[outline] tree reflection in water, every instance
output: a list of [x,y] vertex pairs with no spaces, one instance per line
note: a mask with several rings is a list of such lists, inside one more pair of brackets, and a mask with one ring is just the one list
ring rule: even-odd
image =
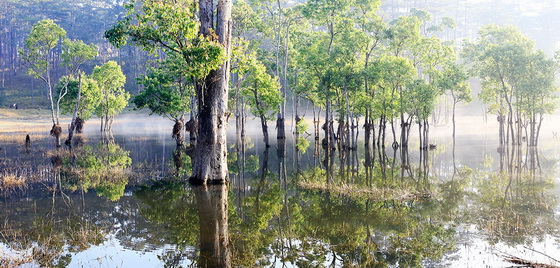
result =
[[227,186],[223,185],[209,185],[207,186],[198,186],[194,191],[198,210],[200,231],[200,254],[198,260],[199,267],[231,267],[231,259],[229,247],[228,218],[228,193]]
[[[72,265],[75,254],[103,242],[110,233],[124,249],[136,252],[156,252],[158,260],[166,267],[194,266],[203,267],[232,267],[272,266],[305,267],[329,266],[344,267],[413,267],[449,264],[445,259],[460,251],[459,245],[468,245],[474,238],[488,244],[522,245],[530,247],[532,243],[557,235],[559,222],[555,215],[558,199],[550,190],[555,187],[553,171],[557,161],[542,157],[535,148],[503,147],[497,151],[495,165],[491,156],[485,156],[488,165],[468,167],[461,163],[461,157],[451,157],[444,144],[438,145],[438,151],[419,151],[408,148],[382,149],[370,145],[356,150],[325,150],[318,141],[305,153],[290,142],[279,142],[276,147],[262,148],[246,139],[238,140],[229,153],[231,184],[225,186],[213,185],[194,188],[180,180],[190,171],[190,160],[187,149],[169,150],[168,165],[174,166],[165,177],[139,182],[131,179],[135,151],[109,140],[105,143],[77,146],[71,151],[62,151],[46,160],[53,172],[45,183],[51,187],[56,183],[56,197],[50,192],[40,198],[52,202],[36,202],[35,196],[23,201],[10,201],[15,194],[3,194],[11,203],[2,207],[1,216],[10,219],[10,234],[2,230],[3,244],[15,250],[32,250],[42,254],[43,258],[33,260],[43,266],[61,266]],[[446,164],[440,160],[448,156],[453,163]],[[95,189],[96,194],[88,193],[86,189]]]
[[549,190],[555,187],[553,175],[543,171],[537,147],[524,148],[520,147],[498,147],[500,158],[499,171],[482,174],[481,179],[476,187],[479,191],[474,200],[474,213],[470,215],[473,222],[478,225],[480,230],[485,230],[492,243],[504,242],[509,245],[531,244],[532,241],[542,241],[546,235],[558,235],[559,220],[555,215],[554,209],[558,206],[558,198]]

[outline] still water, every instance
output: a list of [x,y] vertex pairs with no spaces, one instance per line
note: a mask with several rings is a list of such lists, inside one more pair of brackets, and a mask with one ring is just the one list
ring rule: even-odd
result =
[[559,139],[545,134],[538,148],[515,147],[499,149],[495,135],[467,131],[457,137],[454,144],[447,127],[433,127],[431,140],[438,148],[422,153],[413,141],[408,151],[368,148],[362,142],[356,150],[326,155],[320,143],[312,137],[289,137],[284,144],[274,142],[270,148],[263,146],[258,130],[241,141],[232,130],[228,138],[230,185],[193,188],[180,179],[188,177],[190,160],[186,153],[178,154],[170,134],[140,125],[119,129],[117,124],[112,136],[101,137],[92,125],[71,152],[66,149],[57,151],[51,138],[33,133],[31,146],[27,148],[23,142],[4,141],[0,146],[1,202],[0,267],[225,267],[508,267],[514,265],[506,260],[524,260],[543,264],[560,265],[558,187]]

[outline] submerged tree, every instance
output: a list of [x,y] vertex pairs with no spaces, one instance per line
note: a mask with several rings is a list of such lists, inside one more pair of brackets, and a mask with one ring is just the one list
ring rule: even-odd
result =
[[243,83],[241,94],[246,97],[249,103],[251,112],[256,116],[260,118],[265,145],[269,146],[268,126],[267,121],[273,119],[274,114],[276,114],[279,106],[282,101],[282,96],[280,90],[280,85],[277,80],[267,73],[264,65],[256,63],[248,70],[248,74]]
[[181,56],[183,67],[192,69],[193,77],[197,80],[196,87],[198,114],[198,125],[197,142],[191,181],[204,184],[208,181],[223,183],[228,181],[227,168],[227,150],[226,139],[228,86],[230,69],[229,61],[231,32],[231,14],[232,2],[228,0],[220,0],[215,3],[211,0],[201,0],[198,4],[191,0],[182,0],[170,2],[164,2],[153,0],[146,0],[140,5],[127,5],[129,15],[115,24],[105,35],[111,43],[119,47],[125,44],[129,38],[135,44],[148,51],[155,52],[160,49],[167,53],[176,53]]
[[[94,107],[86,107],[89,105],[83,105],[80,107],[81,98],[82,80],[83,73],[79,70],[82,64],[87,60],[93,59],[98,53],[96,46],[86,44],[80,40],[64,40],[64,49],[65,53],[62,54],[63,63],[70,71],[67,79],[78,79],[77,87],[77,91],[73,98],[75,105],[73,111],[73,115],[69,130],[68,138],[65,143],[70,144],[73,136],[74,130],[79,127],[78,133],[80,133],[83,126],[83,118],[78,117],[78,113],[80,109],[84,114],[84,108],[96,108]],[[67,80],[66,83],[62,83],[62,86],[58,92],[57,105],[56,104],[57,116],[60,114],[61,106],[61,101],[64,101],[69,92],[68,84],[71,80]],[[98,100],[86,100],[95,102]],[[96,90],[90,87],[89,90]]]
[[101,120],[101,131],[107,131],[111,130],[114,117],[120,113],[126,106],[130,97],[129,93],[125,91],[124,86],[126,79],[125,75],[123,74],[120,66],[114,61],[109,61],[103,65],[95,67],[92,73],[92,77],[96,80],[101,92],[101,100],[96,110],[96,114]]
[[96,81],[90,77],[80,75],[78,78],[64,77],[57,85],[57,90],[61,92],[66,84],[67,95],[60,103],[61,110],[63,114],[73,114],[73,118],[75,118],[72,122],[66,143],[71,143],[73,132],[82,133],[85,122],[92,117],[98,106],[101,100],[102,93]]
[[441,91],[450,93],[453,102],[452,107],[452,118],[453,132],[452,136],[455,137],[456,131],[456,120],[455,116],[456,110],[456,106],[459,102],[463,102],[467,103],[472,100],[471,89],[467,81],[469,76],[462,70],[460,65],[452,63],[445,65],[442,71],[436,73],[435,79],[438,87]]
[[25,49],[21,50],[22,58],[29,66],[29,73],[36,78],[40,78],[47,86],[47,92],[50,103],[51,115],[53,126],[51,130],[51,135],[55,136],[57,146],[60,146],[60,135],[62,131],[55,111],[54,94],[54,84],[51,72],[53,68],[53,54],[54,50],[66,36],[66,31],[59,26],[52,20],[40,20],[34,25],[25,41]]
[[168,58],[162,61],[160,65],[150,70],[148,74],[140,79],[139,81],[144,87],[140,94],[134,97],[133,101],[137,108],[149,108],[151,112],[168,118],[175,123],[173,127],[172,135],[175,139],[178,147],[183,146],[184,140],[181,133],[185,122],[184,115],[192,109],[190,101],[194,93],[191,76],[182,68],[181,59],[177,54],[169,54]]

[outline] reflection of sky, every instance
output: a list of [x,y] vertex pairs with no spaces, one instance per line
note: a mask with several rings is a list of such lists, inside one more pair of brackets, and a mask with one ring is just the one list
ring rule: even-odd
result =
[[[97,246],[93,246],[88,250],[77,253],[72,256],[72,261],[68,267],[132,267],[139,268],[164,267],[158,257],[162,255],[168,250],[174,250],[175,246],[166,245],[155,250],[145,251],[139,252],[124,248],[115,237],[110,236],[103,244]],[[180,264],[184,267],[189,267],[193,264],[185,257]]]

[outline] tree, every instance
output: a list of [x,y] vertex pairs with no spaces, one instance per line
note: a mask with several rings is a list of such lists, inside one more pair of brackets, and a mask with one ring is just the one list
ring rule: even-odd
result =
[[55,137],[57,147],[60,147],[60,135],[62,130],[59,124],[59,120],[58,115],[55,111],[55,105],[53,93],[54,88],[54,84],[51,72],[53,68],[53,55],[54,50],[66,36],[66,31],[58,26],[53,20],[48,19],[37,22],[32,28],[31,31],[25,40],[25,47],[20,51],[23,60],[28,66],[28,72],[36,78],[40,78],[45,83],[51,110],[51,117],[53,125],[51,131],[51,135]]
[[178,147],[183,146],[184,140],[181,134],[184,123],[184,119],[185,113],[191,110],[190,100],[194,93],[191,76],[182,68],[182,59],[175,54],[169,54],[168,58],[164,60],[157,66],[151,69],[148,74],[139,79],[139,83],[143,85],[144,89],[132,99],[137,108],[149,108],[151,112],[166,117],[175,122],[173,128],[172,135],[175,139]]
[[283,99],[280,90],[280,85],[278,81],[266,72],[266,67],[260,63],[256,62],[248,71],[247,78],[244,80],[241,94],[246,97],[251,107],[250,108],[251,112],[256,116],[260,118],[264,141],[266,146],[269,147],[268,128],[267,121],[272,119]]
[[92,76],[97,82],[102,94],[100,103],[97,107],[96,114],[101,120],[101,131],[109,131],[111,130],[114,117],[120,113],[126,106],[130,97],[130,94],[124,90],[124,86],[126,79],[125,75],[123,74],[120,66],[114,61],[110,61],[101,66],[97,66],[93,69]]
[[196,87],[198,114],[197,142],[191,179],[193,183],[205,184],[209,181],[223,183],[228,182],[226,131],[228,113],[227,108],[228,88],[230,68],[231,13],[232,5],[231,0],[218,0],[216,4],[211,0],[200,0],[198,4],[190,0],[182,0],[170,2],[148,0],[143,2],[141,6],[127,5],[129,11],[128,16],[118,22],[109,30],[105,34],[111,43],[119,47],[125,44],[129,38],[135,44],[148,51],[155,52],[160,48],[165,52],[175,52],[182,56],[184,66],[191,69],[197,81]]
[[456,122],[455,116],[456,106],[459,102],[463,102],[467,103],[472,102],[471,89],[467,81],[469,77],[466,73],[462,70],[460,65],[455,63],[447,63],[440,72],[435,73],[435,77],[434,78],[440,91],[445,92],[449,92],[452,98],[453,103],[452,110],[452,117],[453,133],[452,135],[455,139],[456,129]]
[[[60,103],[61,110],[63,114],[74,114],[73,127],[70,127],[78,133],[82,133],[84,122],[90,119],[95,112],[101,100],[102,93],[96,81],[90,77],[80,75],[78,78],[66,77],[62,78],[57,85],[58,92],[62,91],[64,86],[66,85],[67,95]],[[72,132],[69,132],[69,141],[71,141],[70,137]]]
[[[68,76],[74,76],[78,74],[79,69],[84,62],[91,59],[97,55],[97,48],[92,45],[86,45],[83,41],[77,40],[70,40],[66,38],[66,31],[49,19],[40,21],[33,26],[30,33],[26,39],[25,48],[21,51],[23,60],[29,65],[29,73],[42,80],[47,84],[48,97],[50,102],[53,126],[51,130],[51,135],[55,137],[57,147],[61,146],[60,141],[60,136],[62,132],[59,121],[60,115],[60,103],[67,93],[67,84],[61,87],[57,95],[54,95],[54,82],[51,73],[54,63],[54,51],[60,44],[62,49],[61,57],[63,66],[67,67]],[[72,124],[70,130],[73,131]]]
[[479,96],[489,107],[490,112],[496,114],[499,122],[499,130],[500,144],[520,145],[523,141],[523,136],[531,138],[529,144],[536,145],[543,114],[552,112],[555,107],[553,103],[555,87],[553,82],[557,66],[555,62],[545,57],[543,52],[534,50],[533,42],[514,27],[502,27],[494,25],[489,25],[481,28],[477,42],[465,44],[464,55],[472,64],[472,71],[480,76],[483,87]]
[[[413,79],[416,73],[412,64],[408,59],[394,56],[385,56],[372,63],[366,71],[372,85],[376,87],[376,97],[373,101],[373,107],[374,117],[379,119],[378,145],[384,146],[386,134],[387,123],[392,123],[394,119],[398,118],[401,110],[405,105],[401,101],[405,99],[402,98],[401,89],[407,86]],[[393,138],[396,142],[396,135],[393,126]],[[405,122],[411,121],[409,117]]]
[[[82,72],[79,70],[82,64],[86,61],[94,58],[98,53],[96,45],[88,45],[80,40],[68,40],[64,40],[64,52],[61,56],[64,64],[70,71],[68,78],[73,79],[76,75],[78,80],[77,87],[77,91],[73,98],[75,105],[72,120],[69,129],[68,137],[65,144],[70,145],[75,128],[79,128],[78,133],[80,133],[85,119],[78,117],[78,111],[80,110],[84,113],[84,107],[80,108],[82,84]],[[57,104],[56,108],[58,117],[60,113],[60,108],[61,102],[68,93],[68,84],[71,80],[67,80],[63,85],[58,92]],[[92,102],[93,106],[86,105],[87,109],[95,108],[98,101],[97,96],[87,95],[89,97],[94,99],[86,100]],[[94,91],[97,89],[91,87],[89,89]]]

